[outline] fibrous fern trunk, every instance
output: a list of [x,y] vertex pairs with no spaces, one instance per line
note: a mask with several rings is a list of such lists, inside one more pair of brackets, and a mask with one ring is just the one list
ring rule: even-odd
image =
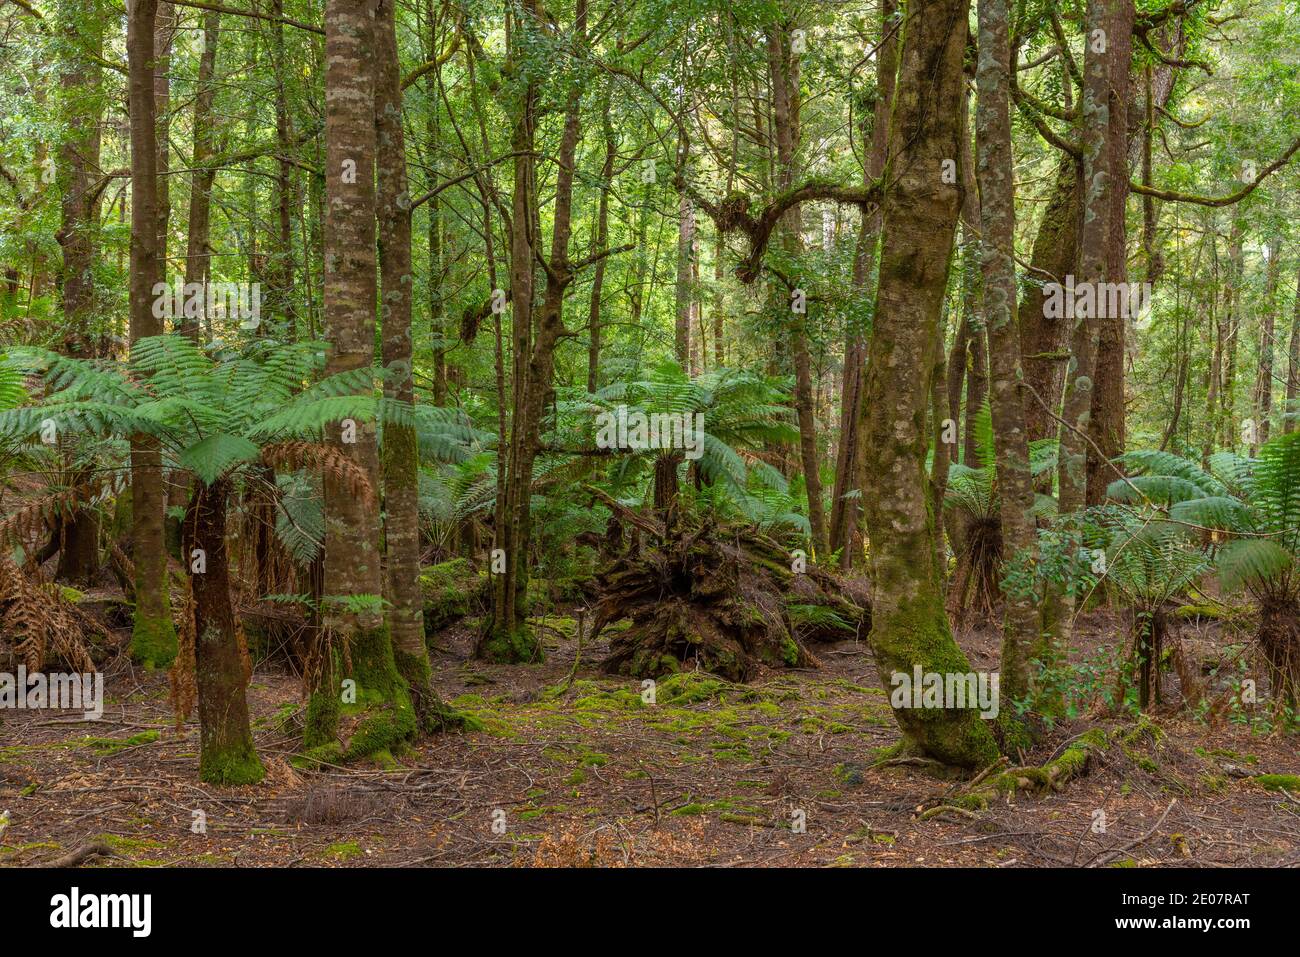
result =
[[227,505],[230,489],[229,480],[222,479],[210,484],[197,483],[188,506],[183,529],[184,552],[190,561],[192,594],[194,599],[195,672],[200,728],[200,778],[214,784],[251,784],[261,779],[264,771],[253,744],[245,692],[249,676],[247,654],[240,646],[230,589],[226,532]]

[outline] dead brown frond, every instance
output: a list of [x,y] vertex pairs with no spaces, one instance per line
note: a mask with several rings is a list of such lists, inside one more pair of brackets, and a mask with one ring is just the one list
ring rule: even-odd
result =
[[106,630],[64,597],[57,587],[33,581],[6,555],[0,552],[0,633],[14,642],[13,654],[32,671],[40,671],[48,661],[56,661],[71,670],[88,673],[96,670],[86,642],[87,632],[108,638]]
[[60,520],[71,521],[78,512],[94,506],[106,498],[119,493],[125,484],[124,474],[112,473],[65,489],[53,491],[25,500],[0,521],[0,541],[28,539],[37,535]]
[[350,493],[357,498],[368,498],[374,493],[365,470],[336,447],[321,443],[294,441],[270,444],[262,449],[262,462],[271,467],[291,471],[310,469],[326,473],[346,484]]

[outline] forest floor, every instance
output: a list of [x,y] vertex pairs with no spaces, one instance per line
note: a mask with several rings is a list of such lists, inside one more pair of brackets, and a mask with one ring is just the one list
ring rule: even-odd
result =
[[[471,633],[463,623],[440,635],[435,671],[440,692],[482,722],[482,730],[425,739],[398,757],[401,767],[299,771],[288,764],[296,745],[291,718],[301,706],[299,679],[276,668],[258,668],[248,690],[257,743],[269,774],[258,786],[218,789],[199,783],[196,720],[175,731],[165,673],[141,672],[120,655],[107,669],[105,715],[93,724],[59,712],[6,711],[0,731],[0,808],[11,816],[0,843],[0,866],[44,865],[99,837],[115,852],[86,866],[381,866],[385,865],[810,866],[1297,866],[1300,862],[1300,791],[1260,787],[1255,774],[1300,774],[1296,737],[1265,734],[1226,720],[1211,726],[1174,711],[1152,716],[1158,731],[1112,747],[1059,793],[997,801],[979,813],[919,818],[916,808],[933,804],[955,785],[908,766],[871,767],[879,750],[899,739],[866,646],[852,641],[816,648],[820,669],[772,672],[745,687],[694,673],[659,682],[653,706],[642,702],[640,682],[610,678],[595,668],[606,648],[588,646],[569,686],[576,648],[571,619],[553,619],[544,633],[547,661],[536,666],[489,666],[471,658]],[[1116,643],[1123,626],[1105,611],[1089,613],[1077,635],[1078,661]],[[1025,763],[1041,764],[1088,727],[1117,728],[1133,722],[1101,718],[1056,725]],[[958,635],[976,669],[997,667],[997,635],[989,628]],[[1188,640],[1188,648],[1205,659],[1221,653],[1213,633]],[[196,810],[204,812],[206,833],[195,833]]]

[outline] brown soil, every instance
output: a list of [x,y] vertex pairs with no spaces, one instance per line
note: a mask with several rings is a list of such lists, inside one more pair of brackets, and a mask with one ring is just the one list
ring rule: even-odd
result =
[[[641,682],[599,673],[609,637],[586,649],[573,683],[557,695],[572,667],[576,643],[564,624],[543,630],[548,662],[539,666],[488,666],[471,659],[472,633],[464,624],[445,633],[435,665],[440,692],[478,716],[485,729],[429,739],[399,757],[401,767],[301,772],[288,765],[297,740],[283,718],[301,706],[298,679],[271,667],[258,668],[248,693],[258,746],[270,773],[261,786],[221,789],[199,784],[196,724],[173,730],[165,674],[136,671],[121,656],[108,666],[105,718],[89,724],[57,712],[7,711],[0,717],[0,809],[9,809],[10,823],[0,839],[0,865],[46,864],[106,834],[115,857],[93,857],[84,865],[295,866],[467,865],[1138,866],[1294,866],[1300,862],[1300,793],[1260,788],[1251,775],[1300,773],[1296,738],[1254,729],[1225,713],[1208,723],[1176,709],[1178,676],[1166,676],[1169,707],[1151,719],[1163,734],[1112,745],[1084,777],[1047,796],[1022,796],[970,816],[945,813],[922,821],[916,813],[959,786],[905,765],[871,768],[876,752],[899,738],[866,648],[853,640],[819,648],[821,669],[766,671],[746,687],[695,676],[660,680],[654,706],[641,703]],[[1200,665],[1251,654],[1218,624],[1184,627],[1184,653]],[[1120,617],[1102,610],[1081,621],[1076,661],[1121,644],[1126,629]],[[1045,763],[1071,738],[1092,727],[1122,730],[1133,720],[1095,713],[1052,729],[1026,763]],[[996,667],[998,636],[989,628],[960,635],[976,669]],[[191,832],[196,810],[206,814],[206,834]],[[123,739],[118,748],[86,737]]]

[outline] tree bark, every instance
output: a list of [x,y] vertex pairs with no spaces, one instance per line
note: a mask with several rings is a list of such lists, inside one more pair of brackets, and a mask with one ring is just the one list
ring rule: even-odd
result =
[[[220,14],[207,10],[203,22],[203,47],[199,67],[198,92],[195,102],[193,125],[194,144],[189,205],[185,277],[185,285],[203,283],[208,274],[209,258],[211,192],[215,176],[215,168],[207,168],[215,150],[212,115],[215,96],[214,81]],[[200,337],[200,316],[187,310],[180,318],[179,331],[197,342]]]
[[[194,602],[195,674],[200,730],[200,780],[223,785],[250,784],[262,779],[264,771],[253,744],[245,691],[249,677],[237,635],[237,625],[230,591],[226,527],[230,482],[223,478],[210,485],[196,482],[184,521],[183,550],[191,569],[190,581]],[[201,572],[194,570],[195,554],[203,563]]]
[[[57,238],[63,253],[61,277],[65,354],[81,359],[96,358],[101,352],[92,324],[95,310],[94,269],[99,208],[98,195],[92,195],[92,171],[99,169],[101,144],[100,125],[102,112],[99,68],[80,55],[66,53],[61,70],[62,114],[67,130],[60,148],[61,220]],[[100,524],[96,510],[78,508],[60,527],[61,542],[56,580],[78,583],[90,582],[99,570],[98,543]],[[79,31],[73,21],[75,14],[71,0],[62,0],[59,12],[64,21],[62,29],[70,44],[75,37],[94,54],[102,48],[102,34],[98,23],[91,21],[88,31]],[[72,477],[72,484],[81,484],[89,475],[81,471]]]
[[[832,495],[832,510],[828,534],[830,551],[840,551],[840,567],[852,567],[855,549],[853,543],[861,509],[861,501],[847,498],[850,493],[864,494],[860,425],[865,413],[861,406],[868,337],[867,329],[857,325],[846,333],[844,383],[841,399],[840,437]],[[874,106],[867,163],[864,169],[864,184],[879,178],[884,169],[889,143],[889,116],[897,72],[898,42],[893,20],[896,10],[895,0],[883,0],[880,10],[881,41],[876,56],[877,99]],[[880,227],[880,207],[876,207],[862,216],[854,258],[853,285],[864,298],[872,292]]]
[[[1125,285],[1128,280],[1126,261],[1126,215],[1130,170],[1130,142],[1128,110],[1131,98],[1132,37],[1135,13],[1132,0],[1114,0],[1108,32],[1109,86],[1107,146],[1110,167],[1105,258],[1105,281]],[[1124,314],[1100,318],[1089,434],[1092,440],[1087,450],[1086,504],[1101,505],[1113,471],[1109,461],[1124,452],[1126,441],[1125,414],[1126,410],[1125,373],[1127,324],[1137,317]]]
[[1284,410],[1283,433],[1288,434],[1296,430],[1300,422],[1300,266],[1298,266],[1295,298],[1291,326],[1288,362],[1288,372],[1285,391],[1286,401]]
[[[355,686],[355,702],[341,698],[333,648],[320,652],[321,670],[308,711],[305,744],[337,754],[336,730],[340,706],[354,707],[364,715],[340,757],[382,753],[417,730],[417,721],[407,688],[395,665],[392,639],[377,601],[367,606],[345,606],[342,598],[364,596],[381,597],[384,591],[379,546],[379,470],[375,423],[346,420],[329,425],[326,439],[370,480],[371,494],[356,496],[343,475],[324,469],[325,555],[326,632],[345,648]],[[325,15],[326,41],[326,187],[324,317],[330,345],[325,372],[330,375],[371,367],[374,359],[376,284],[375,111],[375,0],[328,0]]]
[[384,397],[390,409],[383,426],[384,538],[386,549],[386,578],[387,620],[397,669],[409,686],[418,718],[426,729],[443,726],[449,714],[431,684],[431,668],[425,640],[419,574],[418,441],[413,419],[414,407],[412,320],[413,291],[411,203],[408,188],[394,0],[378,0],[376,11],[376,64],[375,117],[377,157],[377,211],[382,304],[382,361],[385,372]]
[[[128,20],[128,55],[131,149],[130,341],[163,333],[163,322],[153,315],[153,286],[163,280],[157,195],[157,166],[158,154],[155,115],[155,18],[158,0],[134,0]],[[133,537],[136,605],[131,643],[132,657],[148,666],[166,667],[176,656],[176,635],[170,608],[169,581],[164,534],[165,497],[159,445],[155,439],[140,435],[133,437],[131,454]]]
[[[979,0],[978,15],[979,35],[977,129],[981,200],[984,322],[989,344],[991,383],[990,397],[996,456],[996,469],[1004,556],[1009,563],[1031,563],[1036,553],[1036,522],[1033,514],[1034,492],[1030,470],[1018,327],[1016,320],[1016,284],[1014,254],[1015,213],[1012,144],[1009,104],[1009,72],[1011,65],[1007,0]],[[1001,692],[1009,700],[1024,698],[1029,689],[1029,660],[1040,634],[1036,588],[1004,589],[1005,604],[1001,665]]]
[[[910,674],[917,665],[923,672],[968,673],[971,665],[952,637],[944,606],[937,534],[929,504],[925,464],[930,437],[927,422],[936,352],[940,347],[940,321],[960,201],[959,190],[941,181],[943,162],[957,158],[968,10],[966,0],[919,0],[907,6],[898,82],[890,125],[899,148],[889,168],[897,171],[883,199],[883,241],[874,328],[865,377],[862,434],[866,472],[874,488],[863,500],[874,588],[870,642],[882,681],[888,688],[895,674]],[[994,737],[973,709],[894,709],[906,743],[943,762],[970,767],[989,765],[998,755]]]

